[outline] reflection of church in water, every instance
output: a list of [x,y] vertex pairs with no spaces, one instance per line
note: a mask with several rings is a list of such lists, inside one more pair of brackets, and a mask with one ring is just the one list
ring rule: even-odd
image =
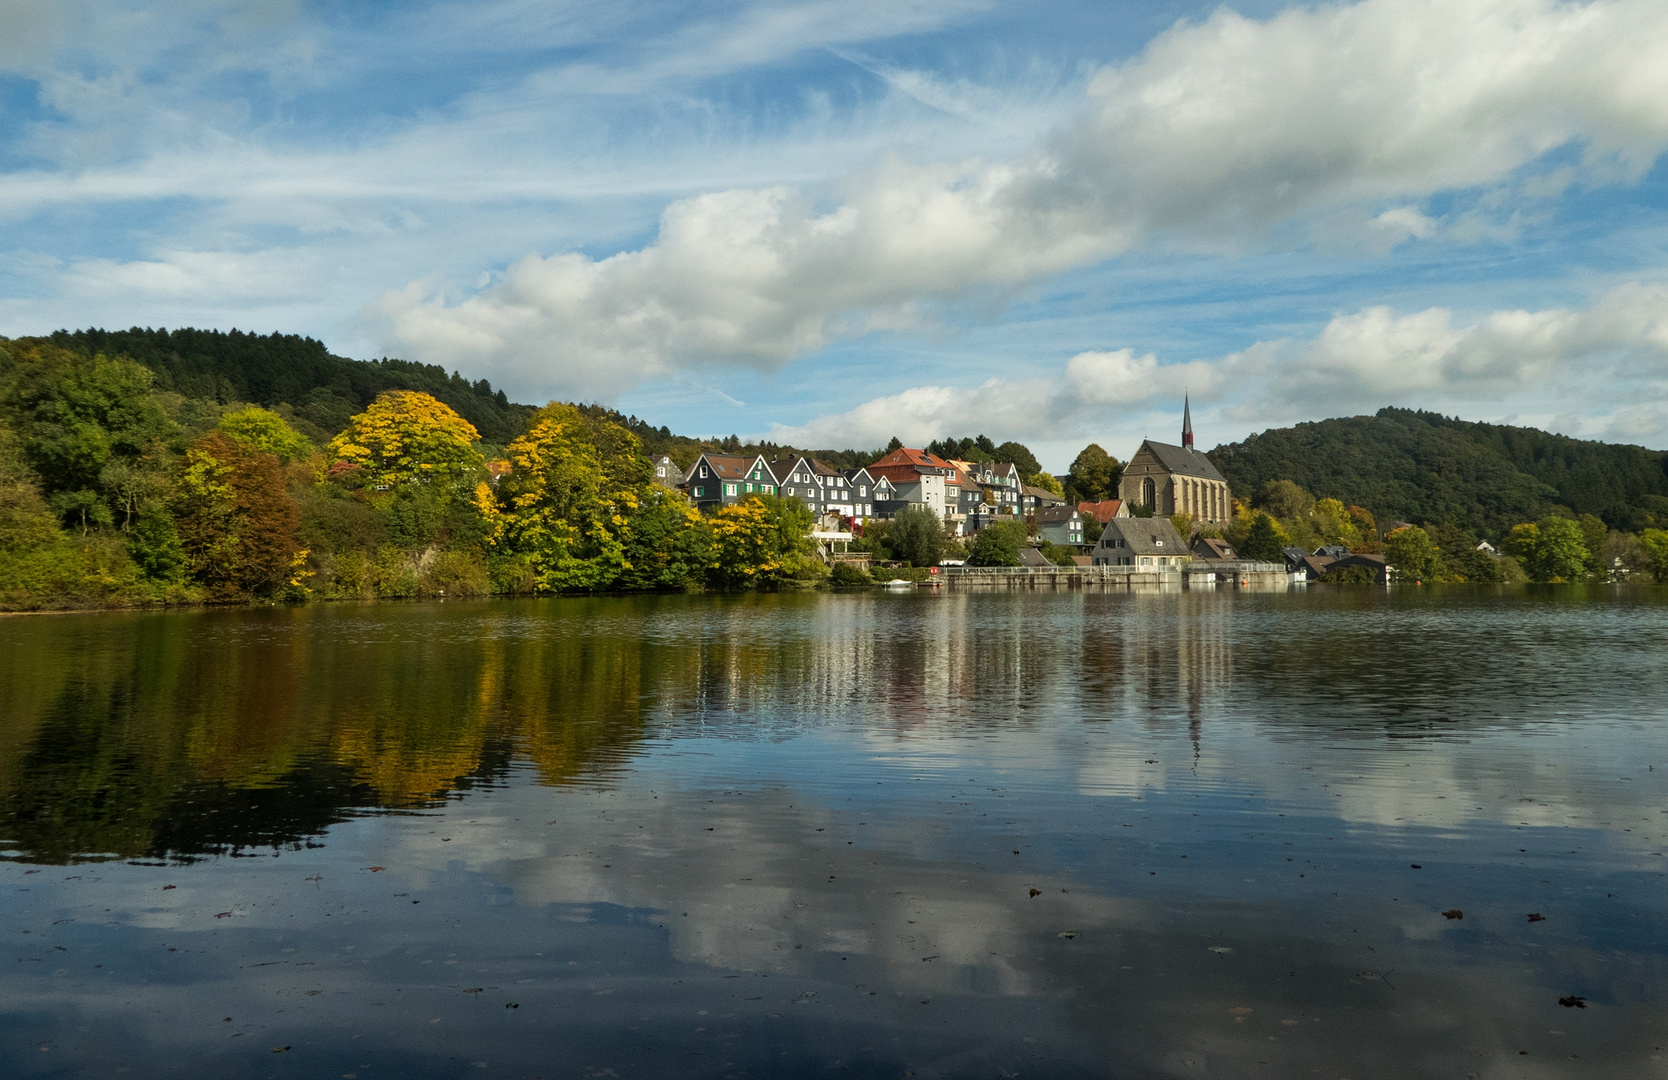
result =
[[1227,481],[1206,455],[1195,448],[1190,413],[1190,402],[1185,400],[1181,446],[1145,440],[1125,468],[1119,487],[1119,498],[1129,505],[1151,507],[1157,517],[1189,514],[1199,523],[1226,523],[1232,519],[1233,509]]

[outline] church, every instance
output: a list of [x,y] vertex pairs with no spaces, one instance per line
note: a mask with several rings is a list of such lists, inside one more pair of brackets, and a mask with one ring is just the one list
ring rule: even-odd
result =
[[1190,403],[1185,400],[1181,446],[1145,440],[1125,468],[1119,486],[1119,496],[1127,505],[1151,507],[1156,516],[1192,515],[1197,523],[1227,523],[1232,519],[1233,507],[1227,482],[1207,456],[1195,448],[1190,413]]

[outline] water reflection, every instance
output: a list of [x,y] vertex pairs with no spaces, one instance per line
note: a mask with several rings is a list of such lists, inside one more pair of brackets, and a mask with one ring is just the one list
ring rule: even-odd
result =
[[24,619],[0,623],[0,878],[16,960],[0,981],[0,1056],[19,1076],[129,1069],[136,1075],[454,1076],[478,1066],[515,1075],[1649,1076],[1662,1074],[1663,945],[1668,605],[1651,591],[1315,592],[1307,594],[1026,594],[649,598]]

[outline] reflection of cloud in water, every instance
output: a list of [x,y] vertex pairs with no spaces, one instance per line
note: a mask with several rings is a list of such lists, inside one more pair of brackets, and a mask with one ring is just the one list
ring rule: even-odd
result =
[[[173,868],[117,865],[33,876],[0,863],[17,941],[54,954],[0,976],[0,1054],[47,1066],[33,1040],[65,1039],[57,1058],[116,1068],[135,1045],[201,1075],[249,1070],[220,1024],[228,1012],[308,1076],[358,1071],[357,1049],[376,1040],[384,1072],[431,1073],[466,1055],[508,1070],[543,1071],[554,1038],[568,1060],[646,1074],[743,1062],[754,1072],[815,1072],[851,1048],[872,1047],[873,1072],[1178,1075],[1435,1076],[1545,1074],[1649,1076],[1668,977],[1660,951],[1665,789],[1663,712],[1635,688],[1668,675],[1664,606],[1557,606],[1525,593],[1470,600],[1369,591],[1327,597],[1196,594],[663,598],[251,615],[265,635],[301,644],[318,682],[275,690],[231,641],[200,643],[171,615],[154,641],[173,671],[147,691],[129,676],[158,656],[104,642],[82,687],[6,688],[22,718],[0,722],[0,795],[34,840],[142,851],[249,806],[246,836],[316,835],[355,790],[422,813],[330,825],[320,848]],[[68,813],[56,835],[38,810],[105,783],[104,816]],[[92,708],[135,689],[155,710],[132,718]],[[229,674],[194,697],[169,695],[219,663]],[[216,795],[182,816],[179,792]],[[172,1018],[160,1032],[126,1001]],[[1586,1011],[1556,1006],[1570,992],[1590,998]]]

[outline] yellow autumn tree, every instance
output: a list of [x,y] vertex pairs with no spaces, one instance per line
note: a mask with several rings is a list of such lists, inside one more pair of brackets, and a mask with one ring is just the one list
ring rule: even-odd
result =
[[533,415],[526,431],[505,449],[511,471],[500,480],[497,493],[500,510],[494,521],[496,543],[502,551],[525,560],[542,592],[597,590],[612,587],[630,566],[627,551],[631,520],[648,488],[649,466],[637,437],[617,423],[583,413],[575,406],[553,402]]
[[348,427],[330,442],[331,474],[338,477],[357,472],[361,482],[375,489],[390,489],[410,483],[458,482],[468,479],[484,466],[484,460],[474,445],[480,437],[474,426],[445,404],[430,395],[413,391],[391,391],[381,394],[372,405],[349,421]]

